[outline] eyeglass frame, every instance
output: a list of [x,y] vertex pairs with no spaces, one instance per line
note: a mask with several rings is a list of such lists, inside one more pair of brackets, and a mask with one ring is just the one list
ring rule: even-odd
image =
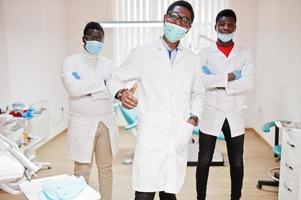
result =
[[[184,17],[179,14],[178,12],[172,11],[170,13],[169,11],[166,15],[168,18],[169,19],[174,22],[178,21],[179,19],[181,23],[183,26],[191,27],[192,23],[192,20],[187,17],[184,16]],[[172,19],[171,14],[176,14],[178,17],[178,19],[174,20]],[[183,19],[187,19],[187,21],[190,22],[186,25],[187,24],[183,24]]]

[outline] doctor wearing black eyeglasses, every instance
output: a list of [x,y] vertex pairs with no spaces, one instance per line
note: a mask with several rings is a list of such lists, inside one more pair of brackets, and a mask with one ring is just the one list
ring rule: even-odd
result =
[[[135,153],[133,164],[133,173],[132,184],[135,191],[135,200],[153,200],[156,192],[159,192],[159,196],[161,200],[176,200],[176,194],[180,191],[185,179],[187,164],[188,145],[192,135],[192,128],[198,124],[198,119],[202,110],[202,101],[205,90],[200,79],[202,75],[201,71],[199,70],[200,60],[190,49],[184,47],[180,41],[191,28],[194,16],[192,7],[187,1],[176,1],[169,6],[164,17],[163,35],[150,44],[135,48],[130,54],[123,64],[113,72],[112,78],[108,83],[111,92],[115,97],[121,101],[123,107],[130,109],[137,107],[139,114],[137,130]],[[135,80],[137,84],[130,88],[124,88],[124,83]]]

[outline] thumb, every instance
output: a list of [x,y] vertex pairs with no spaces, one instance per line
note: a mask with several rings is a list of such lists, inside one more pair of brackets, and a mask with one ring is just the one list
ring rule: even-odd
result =
[[135,92],[137,88],[137,83],[134,83],[133,87],[129,90],[133,93],[135,93]]

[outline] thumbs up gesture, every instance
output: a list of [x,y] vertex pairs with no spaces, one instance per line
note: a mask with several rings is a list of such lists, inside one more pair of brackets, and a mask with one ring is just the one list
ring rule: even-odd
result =
[[137,84],[135,83],[132,88],[128,89],[130,90],[126,90],[121,94],[120,101],[122,102],[122,106],[127,109],[132,109],[137,106],[138,102],[138,100],[134,95],[134,94],[137,89]]

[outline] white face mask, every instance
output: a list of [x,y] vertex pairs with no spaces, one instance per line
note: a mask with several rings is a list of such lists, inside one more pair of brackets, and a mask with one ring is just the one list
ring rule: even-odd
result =
[[229,34],[223,34],[219,32],[217,32],[217,38],[223,42],[227,42],[231,41],[234,37],[234,32],[233,32]]
[[164,34],[169,42],[173,43],[178,41],[183,38],[188,30],[188,29],[182,27],[178,25],[171,23],[165,21],[163,29],[164,33]]
[[85,49],[91,54],[94,55],[98,55],[102,49],[103,47],[103,43],[102,43],[98,41],[86,41]]

